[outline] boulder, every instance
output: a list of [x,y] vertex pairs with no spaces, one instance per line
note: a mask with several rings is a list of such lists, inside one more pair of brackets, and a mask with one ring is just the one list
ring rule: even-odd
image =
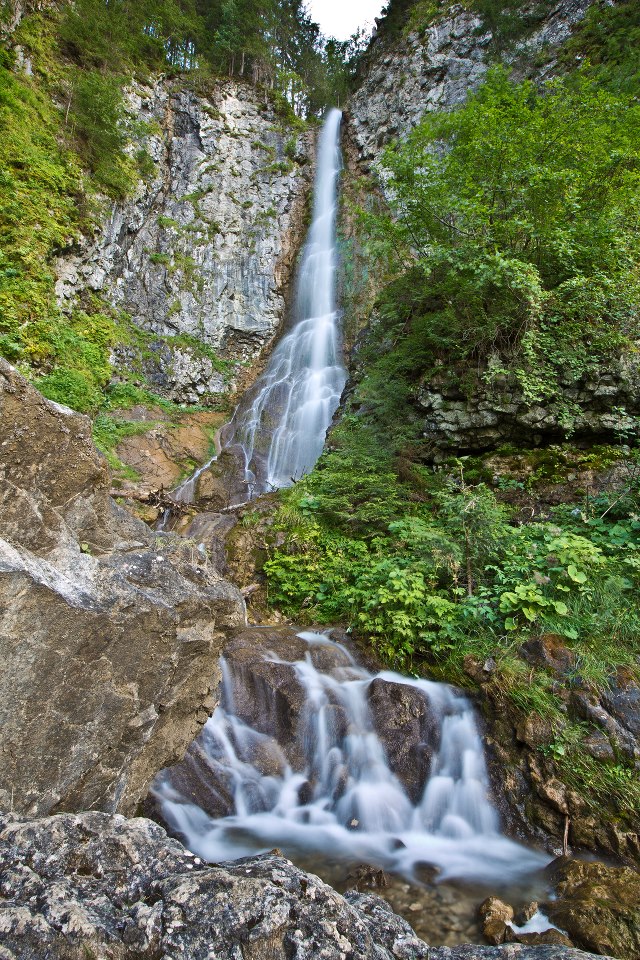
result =
[[92,443],[90,420],[45,399],[6,362],[0,360],[0,721],[3,730],[0,770],[0,805],[32,815],[86,808],[133,812],[158,769],[180,758],[215,704],[211,692],[217,676],[217,662],[228,632],[245,621],[244,603],[238,591],[219,577],[211,578],[205,562],[174,537],[158,539],[150,529],[118,507],[110,497],[110,470]]
[[555,634],[544,634],[543,636],[532,638],[523,644],[521,651],[523,658],[533,665],[547,668],[550,672],[560,675],[565,675],[575,668],[575,653],[566,646],[566,642],[564,638]]
[[439,720],[429,703],[420,691],[411,686],[376,678],[369,685],[368,700],[375,729],[385,749],[390,768],[402,783],[412,803],[416,804],[421,798],[430,769],[432,758],[439,745],[440,727]]
[[616,867],[597,862],[591,862],[562,858],[552,865],[551,873],[558,898],[546,906],[546,910],[551,920],[565,931],[577,945],[604,954],[610,954],[621,960],[636,960],[640,953],[640,873],[630,867]]
[[14,960],[65,960],[88,957],[113,960],[155,960],[160,957],[182,957],[191,960],[316,960],[394,960],[427,960],[428,948],[384,901],[372,895],[350,895],[347,900],[314,876],[305,873],[276,853],[216,866],[205,865],[151,821],[88,812],[79,816],[64,815],[27,822],[8,817],[0,818],[0,854],[4,867],[0,888],[0,935],[5,957]]
[[4,960],[149,960],[180,958],[194,960],[382,960],[594,960],[593,955],[557,946],[509,946],[507,954],[500,948],[467,945],[430,949],[383,899],[371,893],[349,892],[344,898],[317,877],[300,870],[276,852],[217,866],[205,864],[149,820],[96,813],[68,814],[28,821],[0,814],[0,957]]

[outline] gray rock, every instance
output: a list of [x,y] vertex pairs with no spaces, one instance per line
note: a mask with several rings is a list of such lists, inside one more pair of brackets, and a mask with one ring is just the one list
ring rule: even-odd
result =
[[348,893],[344,898],[317,877],[299,870],[275,851],[259,857],[212,866],[201,862],[150,820],[84,812],[24,822],[11,815],[0,816],[0,957],[4,960],[138,960],[358,960],[544,960],[590,960],[591,954],[552,947],[527,948],[514,945],[501,949],[482,947],[429,948],[383,899],[371,894]]
[[100,958],[188,958],[192,960],[268,960],[344,960],[380,960],[426,958],[428,949],[402,920],[391,913],[387,905],[373,896],[355,897],[351,904],[316,877],[305,873],[277,854],[216,866],[205,865],[150,821],[91,813],[78,816],[65,815],[24,823],[8,817],[0,821],[0,852],[4,867],[0,884],[0,938],[9,955],[24,960],[91,957]]
[[303,231],[304,207],[310,186],[313,137],[287,128],[260,94],[247,83],[219,80],[209,97],[199,96],[170,79],[158,78],[149,85],[134,83],[127,92],[127,107],[132,119],[147,126],[134,149],[145,149],[156,165],[150,182],[140,184],[135,195],[123,204],[110,205],[96,236],[84,241],[79,253],[64,253],[56,263],[58,300],[67,310],[84,291],[96,291],[115,308],[125,310],[143,330],[165,336],[187,334],[232,362],[224,372],[187,343],[157,340],[141,355],[130,347],[118,350],[116,364],[140,368],[155,390],[179,402],[196,403],[206,394],[231,392],[246,375],[245,363],[254,361],[272,342],[284,319],[286,289]]
[[[459,5],[452,5],[422,33],[413,32],[387,48],[374,45],[365,78],[349,102],[349,116],[351,129],[365,161],[376,164],[384,147],[394,138],[406,136],[427,112],[452,109],[464,102],[470,92],[480,85],[490,64],[492,34],[484,30],[481,17]],[[560,0],[532,34],[504,57],[509,63],[532,62],[544,49],[546,64],[553,63],[554,49],[570,35],[572,26],[583,17],[592,0]],[[536,69],[543,75],[547,69],[543,66]]]
[[[454,947],[444,947],[432,948],[429,953],[429,960],[597,960],[597,955],[566,947],[553,945],[539,946],[529,946],[517,944],[511,944],[500,946],[479,946],[466,944]],[[612,960],[611,957],[604,960]]]
[[0,769],[0,805],[37,816],[55,810],[92,808],[132,812],[159,768],[180,758],[215,704],[210,690],[216,681],[218,658],[229,631],[245,622],[245,608],[240,592],[216,575],[176,538],[166,537],[159,546],[152,531],[114,504],[109,495],[111,483],[108,465],[92,444],[90,420],[45,399],[4,361],[0,360],[0,699],[0,724],[3,730]]

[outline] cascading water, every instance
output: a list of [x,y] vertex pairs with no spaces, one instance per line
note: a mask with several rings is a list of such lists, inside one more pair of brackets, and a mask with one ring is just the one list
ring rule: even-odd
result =
[[297,279],[293,328],[276,347],[263,374],[242,402],[223,436],[223,446],[239,445],[244,455],[247,498],[289,485],[311,470],[322,451],[327,430],[338,405],[346,380],[346,372],[341,362],[336,301],[336,223],[338,178],[341,164],[339,141],[341,112],[333,108],[328,114],[319,139],[312,222],[303,251]]
[[[440,877],[502,884],[522,879],[546,863],[545,857],[506,838],[500,832],[497,814],[491,802],[487,770],[472,707],[462,694],[443,684],[383,672],[375,676],[355,664],[348,652],[322,635],[300,634],[308,644],[305,658],[290,663],[271,654],[261,666],[276,671],[276,685],[260,684],[243,663],[224,663],[221,703],[184,762],[192,765],[185,780],[198,782],[218,800],[225,796],[228,812],[216,819],[181,793],[180,766],[161,773],[153,788],[167,822],[184,837],[193,851],[210,861],[234,859],[278,846],[292,857],[308,862],[370,863],[415,880],[424,866],[437,867]],[[401,771],[392,768],[387,737],[394,720],[386,711],[409,687],[413,713],[431,716],[426,742],[415,744],[430,757],[418,792],[412,800]],[[292,737],[292,719],[281,720],[282,686],[302,690]],[[382,690],[386,699],[384,717],[373,713],[372,698]]]
[[[268,491],[288,486],[312,469],[322,451],[328,427],[337,408],[346,380],[346,371],[341,361],[336,296],[336,231],[337,191],[341,160],[339,143],[341,111],[334,109],[329,111],[319,138],[312,221],[302,255],[297,278],[293,328],[277,345],[264,372],[243,398],[230,422],[221,432],[217,454],[172,492],[175,500],[188,503],[194,502],[198,477],[218,458],[221,451],[228,450],[239,453],[242,463],[244,487],[241,497],[232,496],[232,502],[245,501]],[[167,512],[161,526],[170,518]]]

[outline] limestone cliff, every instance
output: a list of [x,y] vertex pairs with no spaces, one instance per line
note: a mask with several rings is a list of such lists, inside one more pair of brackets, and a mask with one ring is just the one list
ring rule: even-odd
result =
[[7,808],[39,815],[58,809],[99,809],[132,813],[159,767],[180,757],[212,706],[211,690],[217,678],[217,663],[227,630],[244,623],[244,604],[238,591],[220,577],[202,556],[168,537],[159,542],[149,528],[132,518],[109,498],[110,470],[91,442],[90,420],[42,398],[14,369],[0,359],[0,721],[3,731],[0,755],[0,804]]
[[[134,196],[122,204],[108,205],[95,235],[58,257],[56,290],[63,307],[90,293],[98,293],[110,306],[126,311],[138,327],[164,338],[153,341],[141,362],[146,378],[156,390],[179,402],[197,402],[203,394],[231,392],[246,373],[245,367],[270,346],[284,318],[286,289],[300,241],[306,200],[310,185],[313,136],[291,129],[253,87],[239,82],[216,81],[205,96],[161,77],[148,86],[137,84],[127,91],[127,108],[132,122],[141,132],[131,150],[145,150],[152,160],[148,180],[140,182]],[[132,365],[136,353],[122,347],[116,365]],[[203,343],[229,364],[221,369],[197,344]]]
[[[354,137],[365,160],[372,163],[378,159],[381,151],[392,139],[406,136],[427,111],[449,110],[464,102],[469,92],[478,87],[495,57],[492,32],[485,26],[481,16],[459,4],[452,4],[444,14],[435,17],[424,30],[411,32],[399,42],[388,43],[383,35],[373,41],[362,80],[349,105],[349,116]],[[572,28],[584,15],[593,0],[559,0],[530,35],[502,54],[503,61],[517,65],[520,71],[530,71],[537,56],[542,60],[535,65],[536,76],[544,75],[551,69],[558,46],[570,35]]]
[[[366,56],[360,82],[348,105],[347,154],[357,205],[368,207],[374,194],[383,199],[386,189],[381,157],[386,146],[407,136],[427,113],[456,109],[481,84],[492,64],[501,63],[510,67],[516,80],[527,76],[541,82],[557,73],[560,50],[592,5],[593,0],[560,0],[558,4],[540,5],[522,5],[538,22],[519,40],[501,47],[480,14],[458,4],[450,4],[441,12],[433,15],[425,27],[406,32],[398,39],[389,39],[383,32],[374,39]],[[510,356],[497,350],[479,361],[455,365],[438,359],[441,368],[416,378],[412,399],[416,413],[423,421],[423,435],[435,460],[452,454],[489,451],[504,444],[531,446],[559,442],[571,436],[587,443],[609,442],[637,431],[640,377],[636,343],[632,353],[613,353],[604,360],[595,358],[578,379],[568,370],[558,372],[547,399],[531,402],[518,380]],[[358,227],[348,209],[343,219],[348,243],[348,268],[344,294],[350,310],[350,344],[357,342],[351,368],[354,381],[360,377],[356,330],[366,328],[359,343],[365,342],[373,328],[385,323],[372,306],[382,280],[370,275],[363,284],[364,267],[358,253]],[[368,173],[368,189],[362,186],[362,171]]]

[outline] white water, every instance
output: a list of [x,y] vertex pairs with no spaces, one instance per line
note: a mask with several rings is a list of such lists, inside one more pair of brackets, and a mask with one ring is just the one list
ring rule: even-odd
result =
[[[367,692],[374,676],[361,668],[343,651],[343,666],[321,674],[309,657],[292,665],[306,695],[298,738],[303,748],[304,769],[293,770],[276,746],[281,770],[266,776],[253,762],[272,741],[265,732],[275,728],[275,697],[263,690],[260,704],[261,730],[249,727],[236,716],[234,703],[244,679],[224,664],[222,701],[199,739],[214,780],[232,792],[234,813],[216,820],[192,803],[186,802],[172,786],[170,770],[160,776],[153,788],[168,823],[186,838],[188,847],[208,861],[230,860],[278,847],[290,856],[318,862],[369,863],[416,880],[421,866],[436,866],[441,877],[504,884],[522,880],[545,864],[549,859],[506,838],[500,831],[497,813],[492,803],[483,749],[472,707],[463,695],[446,685],[384,672],[378,678],[415,688],[427,700],[438,719],[439,741],[421,798],[414,806],[391,768],[369,711]],[[322,635],[302,634],[309,643],[338,647]],[[347,721],[336,725],[336,708]]]
[[346,380],[346,372],[341,361],[336,300],[336,222],[338,181],[341,164],[339,141],[341,112],[334,109],[329,112],[319,138],[312,222],[303,251],[297,279],[293,329],[278,343],[265,371],[240,405],[224,435],[224,446],[238,445],[244,453],[247,498],[289,485],[311,470],[322,451],[328,427],[337,408]]

